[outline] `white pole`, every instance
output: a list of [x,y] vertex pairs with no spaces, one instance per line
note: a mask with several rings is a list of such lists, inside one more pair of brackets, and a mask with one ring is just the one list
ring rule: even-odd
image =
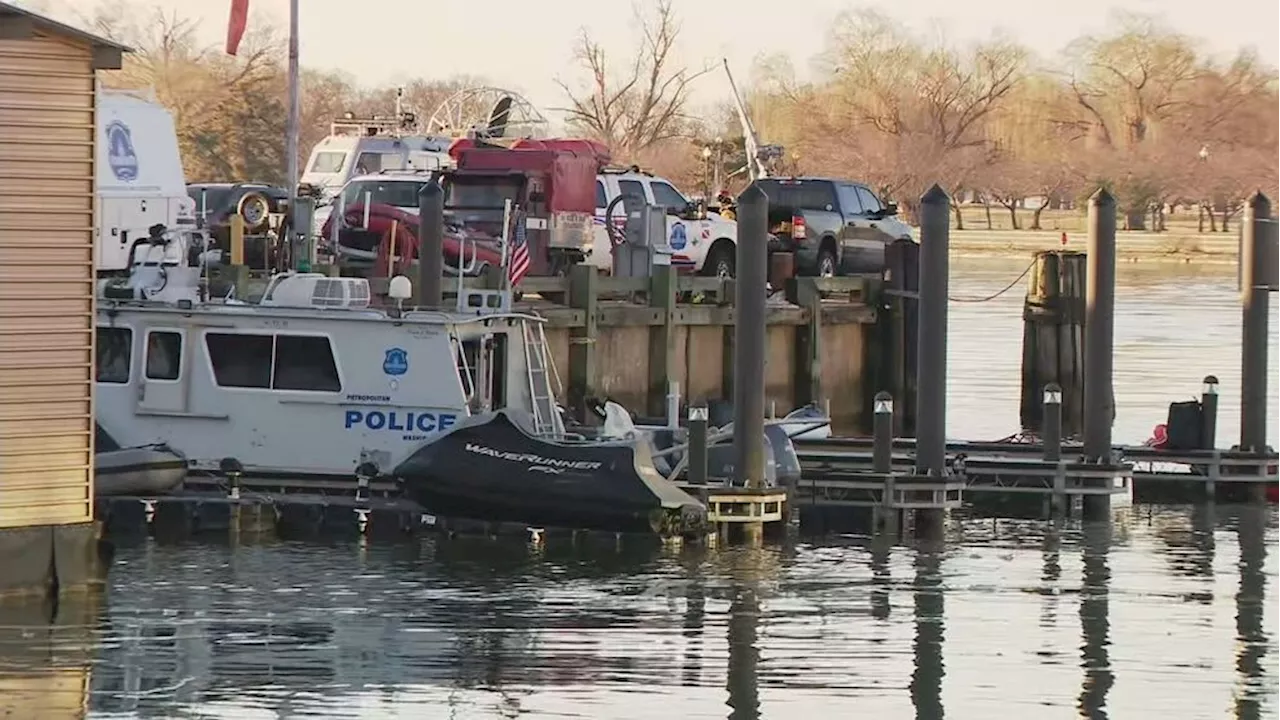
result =
[[290,198],[291,232],[295,235],[290,240],[291,255],[294,259],[294,265],[298,266],[299,245],[298,238],[307,236],[300,233],[310,233],[313,228],[302,228],[298,226],[299,216],[297,208],[299,172],[298,165],[300,115],[299,78],[299,0],[290,0],[290,12],[288,58],[288,114],[286,134],[287,188]]
[[509,273],[507,272],[511,235],[511,221],[513,210],[513,202],[509,199],[505,199],[504,206],[503,225],[501,235],[501,265],[500,269],[502,273],[501,287],[505,287],[509,279]]

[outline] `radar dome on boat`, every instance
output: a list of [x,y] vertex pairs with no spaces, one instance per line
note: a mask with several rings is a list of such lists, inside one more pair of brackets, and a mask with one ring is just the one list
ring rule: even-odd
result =
[[406,300],[411,298],[412,294],[412,284],[409,278],[403,275],[396,275],[389,280],[388,285],[388,296],[394,300]]

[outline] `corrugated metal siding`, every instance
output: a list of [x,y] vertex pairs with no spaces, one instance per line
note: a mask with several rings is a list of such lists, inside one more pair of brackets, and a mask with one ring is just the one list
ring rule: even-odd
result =
[[91,48],[67,39],[38,35],[32,40],[0,40],[0,527],[84,522],[92,519],[93,367],[93,256],[95,124],[94,76]]

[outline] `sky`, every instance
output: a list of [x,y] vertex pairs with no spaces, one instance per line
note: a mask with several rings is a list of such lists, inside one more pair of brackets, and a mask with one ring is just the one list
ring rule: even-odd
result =
[[[606,47],[624,57],[635,41],[633,13],[629,0],[543,0],[533,3],[505,0],[300,0],[300,56],[303,66],[344,70],[366,85],[393,83],[417,76],[444,78],[456,74],[481,75],[492,85],[516,90],[545,111],[566,104],[557,77],[570,83],[579,78],[571,62],[572,46],[584,28]],[[1280,14],[1277,0],[1214,0],[1211,10],[1194,0],[1066,0],[1045,3],[1023,0],[902,0],[881,4],[840,0],[672,0],[682,24],[681,59],[695,67],[727,57],[741,85],[757,57],[782,53],[802,72],[823,45],[827,30],[839,12],[866,6],[877,9],[921,32],[942,33],[949,41],[961,44],[989,37],[997,29],[1046,56],[1052,56],[1079,35],[1105,31],[1114,9],[1160,15],[1172,29],[1201,39],[1207,52],[1228,55],[1243,46],[1254,46],[1263,62],[1280,66]],[[161,7],[200,21],[201,34],[211,43],[223,42],[230,0],[129,0],[140,8]],[[98,0],[26,0],[60,19],[90,16]],[[252,20],[269,18],[286,28],[290,0],[250,0]],[[695,99],[711,104],[729,96],[723,73],[711,73],[698,81]]]

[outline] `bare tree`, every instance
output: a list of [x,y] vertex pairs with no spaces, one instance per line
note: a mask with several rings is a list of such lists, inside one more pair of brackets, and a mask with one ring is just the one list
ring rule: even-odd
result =
[[659,0],[651,17],[639,17],[642,41],[631,57],[623,63],[624,71],[616,73],[608,52],[586,32],[582,33],[574,58],[590,77],[587,88],[576,91],[563,81],[557,81],[569,101],[569,107],[557,108],[566,113],[569,124],[607,144],[617,154],[629,157],[656,144],[688,134],[689,117],[685,114],[691,83],[711,69],[692,70],[678,63],[673,56],[680,32],[680,25],[674,14],[670,0]]
[[[934,181],[942,181],[954,192],[971,179],[989,158],[990,150],[984,124],[1023,78],[1027,53],[1019,46],[997,39],[963,52],[946,47],[927,47],[880,13],[866,11],[844,15],[836,26],[831,44],[823,58],[829,78],[823,91],[834,99],[833,126],[844,126],[845,134],[860,134],[863,142],[877,142],[900,147],[891,154],[913,167],[896,167],[895,175],[917,176],[905,183],[915,194]],[[856,128],[871,129],[872,133],[850,133]]]
[[[1094,123],[1103,143],[1109,146],[1139,144],[1146,141],[1152,127],[1165,121],[1189,100],[1186,91],[1199,73],[1195,49],[1187,37],[1162,29],[1152,17],[1123,14],[1117,16],[1120,32],[1104,38],[1084,38],[1074,44],[1076,67],[1068,83],[1077,101]],[[1117,138],[1117,128],[1123,128],[1123,137]]]

